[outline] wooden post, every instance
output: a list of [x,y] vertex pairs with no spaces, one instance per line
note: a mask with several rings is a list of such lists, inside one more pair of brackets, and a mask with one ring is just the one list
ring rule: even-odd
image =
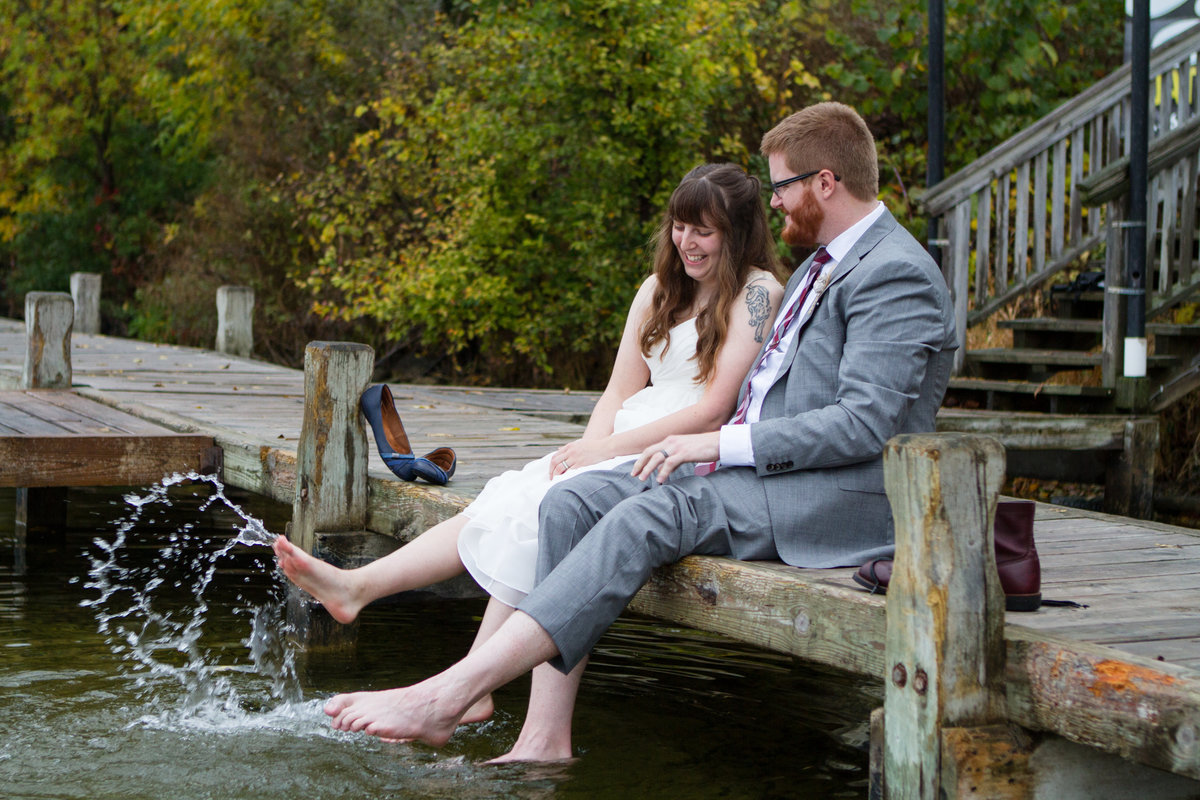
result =
[[219,352],[240,357],[249,357],[253,351],[253,340],[252,325],[254,302],[254,289],[243,286],[221,286],[217,292],[218,326],[216,348]]
[[[49,292],[29,292],[25,299],[27,345],[21,386],[26,389],[70,389],[72,381],[70,344],[74,317],[74,304],[69,294]],[[65,533],[67,503],[67,489],[55,487],[40,488],[18,488],[15,497],[15,516],[16,562],[18,570],[23,570],[26,558],[25,551],[31,533],[38,533],[42,539],[46,534]]]
[[[996,571],[992,529],[996,500],[1004,475],[1005,449],[993,438],[958,434],[899,435],[888,444],[884,454],[885,485],[895,520],[896,555],[887,596],[886,675],[883,778],[887,798],[952,798],[961,796],[956,786],[966,773],[985,797],[1010,797],[1009,789],[987,786],[988,775],[977,775],[968,768],[972,753],[981,751],[981,738],[991,742],[986,748],[1004,747],[1006,711],[1004,693],[1004,597]],[[968,733],[947,734],[952,729],[969,729]],[[1010,773],[1001,782],[1010,786]]]
[[1124,223],[1126,204],[1125,198],[1120,198],[1109,203],[1105,217],[1108,228],[1105,261],[1105,294],[1103,304],[1102,329],[1102,386],[1110,388],[1115,387],[1122,374],[1124,354],[1125,308],[1124,297],[1119,290],[1124,286],[1125,246],[1125,230]]
[[[296,490],[287,538],[305,550],[316,555],[318,532],[356,531],[365,528],[367,509],[367,474],[368,444],[359,410],[359,399],[369,380],[374,360],[373,348],[361,344],[312,341],[305,351],[305,410],[297,453]],[[337,648],[352,645],[355,628],[336,624],[323,609],[293,593],[289,601],[289,619],[301,640],[312,647]]]
[[72,381],[70,345],[74,314],[73,302],[69,294],[53,292],[29,292],[25,299],[25,315],[27,339],[27,347],[21,386],[26,389],[70,389]]
[[1104,500],[1104,512],[1144,519],[1153,519],[1153,499],[1155,466],[1159,436],[1159,424],[1157,418],[1126,419],[1122,449],[1110,459],[1107,467]]
[[101,274],[76,272],[70,276],[70,288],[74,306],[74,332],[85,334],[100,334],[100,308]]

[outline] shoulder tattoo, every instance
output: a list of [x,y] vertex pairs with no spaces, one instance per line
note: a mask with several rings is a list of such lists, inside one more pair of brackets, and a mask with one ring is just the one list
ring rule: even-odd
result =
[[761,343],[764,338],[765,327],[771,316],[771,309],[770,296],[767,288],[760,283],[754,282],[747,286],[746,295],[746,302],[749,313],[749,325],[755,329],[755,341]]

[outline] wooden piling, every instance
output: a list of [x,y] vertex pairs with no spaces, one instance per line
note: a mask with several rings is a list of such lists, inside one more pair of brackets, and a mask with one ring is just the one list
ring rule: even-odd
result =
[[[26,351],[22,379],[22,389],[69,389],[72,383],[71,338],[74,320],[74,303],[70,294],[54,292],[29,292],[25,299]],[[18,571],[24,570],[26,545],[33,534],[44,540],[49,536],[61,536],[65,530],[67,502],[67,489],[58,487],[18,487],[15,496],[15,561]]]
[[74,315],[74,304],[69,294],[57,292],[29,292],[25,299],[25,314],[27,347],[21,386],[26,389],[65,389],[71,387],[72,375],[70,346]]
[[[311,342],[305,351],[305,408],[297,454],[296,487],[291,524],[288,529],[288,539],[308,552],[320,556],[317,544],[320,533],[358,531],[366,528],[368,445],[357,402],[369,381],[375,355],[371,347],[355,343]],[[307,647],[334,649],[352,646],[355,628],[338,624],[318,605],[294,595],[289,600],[289,621]]]
[[1125,420],[1123,448],[1110,459],[1107,469],[1104,500],[1104,510],[1109,513],[1115,513],[1142,519],[1153,519],[1154,469],[1159,439],[1159,423],[1156,417]]
[[76,272],[70,276],[70,291],[74,304],[74,332],[84,334],[100,334],[100,308],[101,274]]
[[314,551],[317,531],[353,531],[365,528],[367,505],[367,473],[368,445],[357,402],[369,381],[374,355],[372,348],[362,344],[331,342],[311,342],[305,351],[305,408],[297,454],[297,480],[290,539],[309,553]]
[[244,286],[223,286],[218,289],[216,299],[218,318],[218,328],[215,349],[219,352],[240,357],[249,357],[253,351],[253,311],[255,299],[253,288]]
[[[895,520],[896,557],[887,596],[886,683],[883,730],[883,778],[887,798],[959,797],[954,788],[963,773],[987,781],[971,771],[969,753],[1005,748],[1005,695],[1004,597],[996,571],[992,527],[997,496],[1004,477],[1005,449],[993,438],[955,434],[898,436],[889,443],[884,454],[885,484]],[[999,785],[979,796],[1012,797]]]

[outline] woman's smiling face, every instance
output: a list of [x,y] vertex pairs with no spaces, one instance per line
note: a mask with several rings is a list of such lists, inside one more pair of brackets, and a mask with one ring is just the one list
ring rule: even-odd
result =
[[706,225],[693,225],[676,219],[673,224],[672,239],[687,274],[698,283],[705,283],[715,279],[723,243],[723,234],[714,227]]

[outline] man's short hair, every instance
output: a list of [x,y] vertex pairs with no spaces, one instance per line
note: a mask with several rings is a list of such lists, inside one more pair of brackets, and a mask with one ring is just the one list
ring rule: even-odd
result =
[[787,117],[764,135],[761,145],[763,156],[781,153],[788,167],[797,174],[824,169],[832,170],[852,196],[864,201],[876,198],[879,192],[878,161],[874,139],[865,122],[852,107],[836,102],[823,102],[805,108]]

